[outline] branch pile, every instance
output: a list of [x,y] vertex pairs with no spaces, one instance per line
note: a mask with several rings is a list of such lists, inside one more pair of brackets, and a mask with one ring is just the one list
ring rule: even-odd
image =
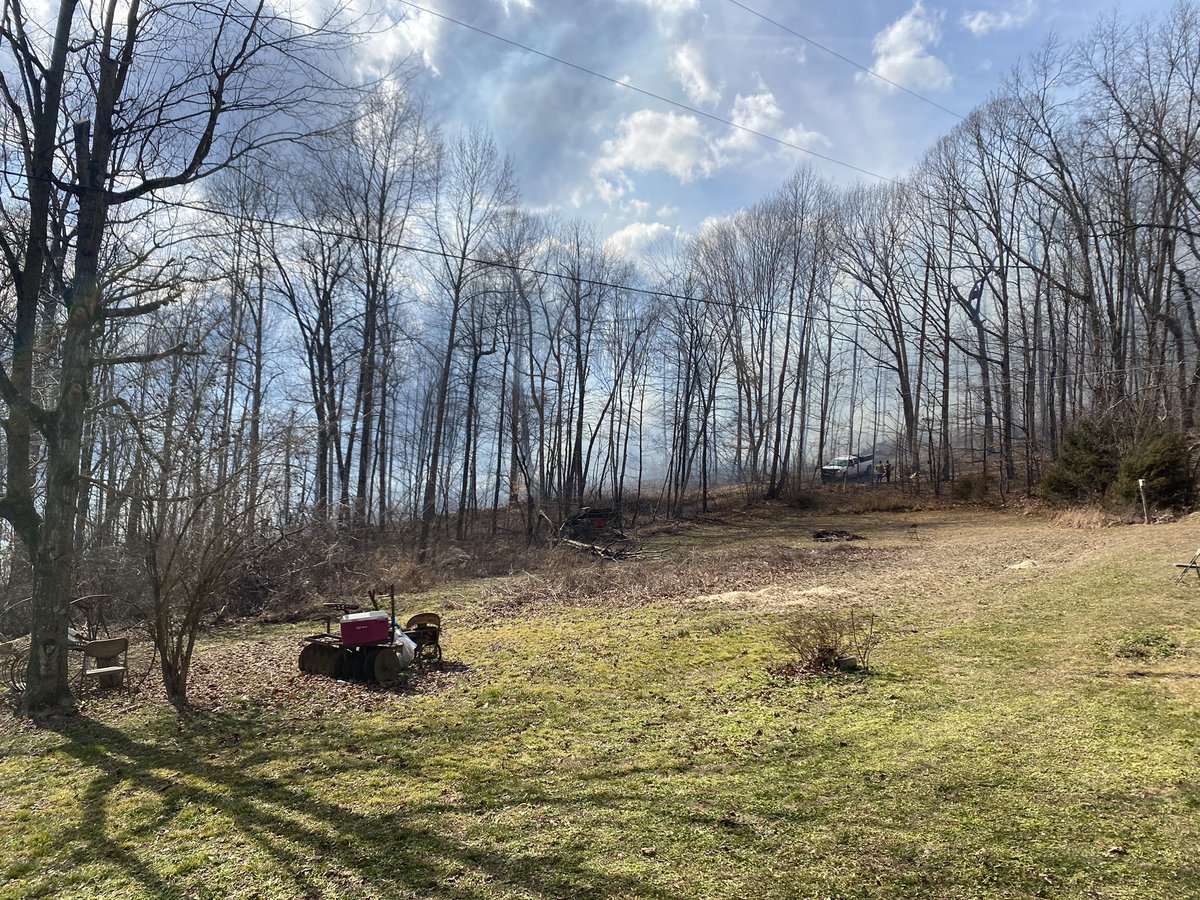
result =
[[648,550],[638,541],[620,535],[616,537],[594,541],[590,543],[570,538],[562,538],[561,543],[580,550],[589,552],[598,557],[616,561],[649,559],[662,557],[664,550]]

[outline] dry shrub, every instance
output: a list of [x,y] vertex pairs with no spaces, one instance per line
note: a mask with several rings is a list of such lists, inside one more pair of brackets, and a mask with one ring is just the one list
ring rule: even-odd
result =
[[459,546],[450,546],[441,550],[434,559],[433,566],[442,572],[449,572],[466,573],[470,567],[472,562],[472,556]]
[[1053,516],[1053,522],[1057,525],[1064,527],[1080,529],[1088,529],[1104,527],[1120,523],[1115,518],[1098,507],[1090,506],[1075,506],[1057,511]]
[[966,473],[956,478],[950,485],[950,493],[953,500],[962,501],[979,502],[985,500],[995,480],[986,476],[982,473]]
[[852,606],[816,605],[797,609],[787,616],[781,628],[781,640],[793,657],[791,670],[803,673],[816,674],[840,671],[839,661],[854,657],[860,670],[869,670],[871,654],[879,641],[874,614]]
[[397,559],[397,554],[393,549],[379,554],[376,563],[376,569],[379,573],[379,584],[394,586],[397,594],[408,593],[419,593],[429,588],[425,570],[410,559]]
[[928,492],[917,495],[903,492],[895,482],[886,485],[860,484],[848,485],[844,491],[839,487],[826,485],[816,486],[797,495],[791,503],[795,507],[822,513],[863,514],[898,512],[914,512],[948,508],[950,504],[933,494]]

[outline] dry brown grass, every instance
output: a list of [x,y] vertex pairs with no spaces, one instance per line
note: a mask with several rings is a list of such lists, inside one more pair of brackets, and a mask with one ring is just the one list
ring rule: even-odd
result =
[[899,554],[899,548],[882,549],[843,544],[797,547],[772,543],[757,547],[739,545],[728,548],[684,551],[659,560],[619,563],[582,563],[579,553],[563,549],[552,563],[536,573],[525,573],[497,590],[492,610],[519,609],[542,605],[603,605],[615,608],[643,606],[656,603],[699,600],[716,595],[727,595],[799,581],[828,580],[860,568],[869,557],[872,566],[880,567]]
[[945,509],[956,505],[947,498],[939,498],[926,489],[919,494],[909,493],[896,484],[875,485],[871,484],[855,484],[844,486],[818,486],[801,494],[791,504],[800,509],[816,512],[855,515],[874,513],[895,513]]
[[1089,506],[1077,506],[1055,511],[1051,514],[1051,519],[1056,526],[1079,529],[1088,529],[1117,526],[1130,523],[1128,517],[1113,514],[1097,507]]

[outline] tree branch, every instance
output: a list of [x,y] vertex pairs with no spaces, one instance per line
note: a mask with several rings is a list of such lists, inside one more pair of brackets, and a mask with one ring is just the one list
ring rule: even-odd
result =
[[101,314],[103,319],[108,320],[132,318],[153,312],[174,302],[175,297],[169,297],[164,299],[126,307],[113,307],[105,308]]
[[45,434],[52,426],[52,417],[50,413],[35,403],[18,389],[13,383],[6,368],[0,363],[0,397],[10,408],[21,412]]
[[166,350],[143,354],[134,354],[118,356],[98,356],[94,357],[91,364],[93,368],[102,366],[156,362],[184,351],[187,347],[187,342],[182,342]]

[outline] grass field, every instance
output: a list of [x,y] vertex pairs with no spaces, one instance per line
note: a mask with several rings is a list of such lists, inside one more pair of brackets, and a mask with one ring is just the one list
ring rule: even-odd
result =
[[[39,728],[4,714],[0,759],[0,897],[1027,897],[1200,898],[1200,583],[1175,584],[1173,566],[1200,547],[1200,522],[1077,531],[1035,518],[966,509],[841,517],[766,513],[651,539],[668,551],[662,561],[603,565],[476,583],[461,591],[405,599],[407,613],[431,607],[446,614],[446,669],[419,674],[403,690],[381,691],[300,674],[294,663],[304,626],[232,629],[211,636],[199,653],[193,688],[196,715],[184,720],[147,693],[87,700],[81,716]],[[772,673],[785,661],[778,624],[796,605],[841,601],[869,604],[885,633],[869,676],[786,677]],[[810,531],[826,523],[849,528],[869,540],[838,545],[814,545]]]

